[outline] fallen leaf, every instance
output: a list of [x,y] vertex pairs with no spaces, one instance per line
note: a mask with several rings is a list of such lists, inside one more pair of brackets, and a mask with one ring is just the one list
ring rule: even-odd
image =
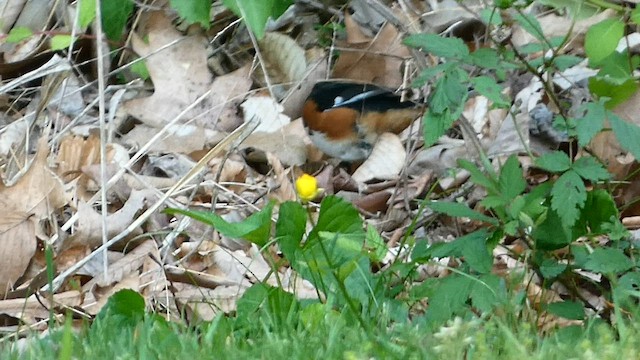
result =
[[404,147],[400,139],[397,135],[390,133],[384,133],[378,139],[373,149],[371,154],[360,167],[356,170],[352,176],[353,179],[360,183],[363,183],[373,179],[386,180],[395,178],[400,172],[405,164],[406,152]]
[[[367,43],[352,43],[340,48],[340,56],[336,62],[333,72],[333,78],[340,78],[368,82],[391,88],[398,88],[403,84],[402,67],[404,60],[410,58],[410,51],[402,43],[402,36],[390,23],[386,23],[375,37],[370,39]],[[360,26],[353,22],[347,22],[348,16],[345,16],[345,24],[347,32],[356,31],[353,27]]]
[[0,257],[9,263],[4,266],[0,267],[0,294],[12,288],[15,282],[26,270],[36,250],[36,239],[35,234],[39,232],[38,225],[40,220],[49,218],[53,212],[65,205],[67,201],[62,182],[48,167],[47,161],[48,151],[47,137],[43,137],[39,140],[37,153],[28,170],[13,186],[7,187],[0,183],[0,206],[4,212],[4,217],[0,224]]

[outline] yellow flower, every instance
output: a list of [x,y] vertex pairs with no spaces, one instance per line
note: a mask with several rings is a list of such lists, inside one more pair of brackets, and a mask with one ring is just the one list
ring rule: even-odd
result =
[[318,187],[316,177],[312,176],[305,173],[299,177],[296,181],[296,190],[300,198],[303,202],[307,202],[312,200],[321,194],[323,190]]

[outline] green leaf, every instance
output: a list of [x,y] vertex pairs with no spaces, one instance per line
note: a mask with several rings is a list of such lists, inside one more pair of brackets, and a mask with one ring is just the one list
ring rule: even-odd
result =
[[469,63],[486,69],[497,69],[502,68],[509,65],[502,61],[502,59],[500,55],[496,49],[485,47],[478,49],[469,55],[468,60]]
[[18,26],[11,29],[8,35],[5,39],[6,42],[11,43],[17,43],[22,41],[32,36],[33,34],[32,30],[30,28],[22,26]]
[[[237,313],[238,319],[242,322],[250,322],[255,321],[256,316],[265,322],[265,326],[278,328],[291,326],[291,321],[290,317],[298,312],[299,304],[293,294],[287,292],[279,287],[275,287],[262,283],[256,283],[247,290],[237,302]],[[262,312],[266,316],[260,316]]]
[[468,92],[466,84],[463,84],[463,81],[457,72],[448,72],[439,78],[435,86],[434,92],[430,98],[429,105],[430,112],[435,112],[441,114],[448,110],[452,112],[461,107]]
[[125,322],[130,323],[136,323],[144,316],[145,304],[143,297],[138,292],[128,289],[124,289],[117,292],[110,297],[104,307],[100,311],[96,317],[96,320],[103,320],[110,317],[122,317]]
[[526,189],[526,181],[524,178],[520,164],[516,156],[510,156],[502,167],[499,178],[499,183],[501,195],[505,200],[512,200]]
[[584,319],[585,313],[583,304],[579,302],[567,301],[560,302],[549,303],[546,307],[547,311],[552,314],[566,319],[575,320],[580,320]]
[[497,181],[492,180],[489,176],[485,175],[475,164],[467,160],[463,159],[458,159],[458,166],[470,172],[472,182],[485,188],[490,194],[495,194],[499,193]]
[[436,143],[441,136],[452,126],[456,119],[448,110],[440,114],[438,114],[432,111],[426,111],[423,117],[423,135],[426,147],[430,146]]
[[138,60],[140,61],[136,61],[132,64],[130,70],[131,68],[132,73],[137,74],[140,78],[144,80],[149,80],[150,76],[148,69],[144,60]]
[[543,260],[539,267],[540,272],[545,279],[552,279],[563,273],[567,269],[568,265],[560,263],[552,259],[547,258]]
[[609,113],[608,117],[613,131],[622,148],[630,152],[636,160],[640,160],[640,140],[640,127],[634,124],[626,122],[613,113]]
[[606,58],[614,52],[618,44],[624,33],[624,23],[617,19],[606,19],[596,24],[591,26],[587,31],[585,39],[585,51],[589,59],[592,66],[597,66]]
[[212,226],[223,235],[233,238],[241,238],[252,242],[260,246],[265,246],[270,239],[271,223],[271,214],[274,206],[274,202],[271,202],[261,210],[253,214],[244,220],[236,223],[232,223],[228,222],[218,215],[210,212],[200,211],[192,211],[173,208],[166,209],[165,212],[171,214],[181,214],[187,216],[204,223]]
[[109,40],[117,42],[120,41],[126,25],[133,10],[133,0],[109,0],[107,1],[101,1],[102,22],[103,30]]
[[631,21],[636,24],[640,25],[640,7],[636,7],[631,13],[630,18]]
[[551,172],[564,172],[572,167],[571,160],[568,155],[563,152],[559,151],[555,151],[550,153],[545,154],[536,160],[535,163],[538,167]]
[[300,247],[306,228],[307,216],[307,212],[299,202],[289,201],[281,204],[278,219],[276,225],[276,239],[281,251],[288,260],[292,262],[294,261],[296,252]]
[[78,7],[78,24],[81,29],[85,29],[96,17],[96,0],[80,0]]
[[531,234],[531,235],[535,241],[536,249],[543,250],[554,250],[562,248],[570,244],[573,239],[570,229],[564,226],[557,212],[550,209],[548,209],[543,221],[539,225],[535,227]]
[[443,74],[457,64],[450,62],[448,63],[443,63],[432,67],[428,67],[422,70],[420,74],[414,79],[411,86],[415,88],[423,87],[425,85],[435,77],[438,75]]
[[577,56],[569,55],[560,55],[554,58],[553,59],[553,64],[557,70],[562,71],[579,64],[583,59]]
[[450,275],[441,280],[439,285],[433,295],[429,299],[429,306],[426,315],[427,320],[433,323],[438,324],[443,323],[450,319],[454,315],[465,309],[467,300],[474,285],[475,280],[466,276],[454,275]]
[[275,20],[282,15],[293,2],[293,0],[263,0],[259,1],[251,0],[223,0],[223,4],[246,23],[248,28],[255,34],[258,39],[262,39],[264,35],[267,22],[270,17]]
[[384,240],[376,228],[371,225],[368,225],[367,228],[366,238],[365,239],[367,247],[371,249],[370,253],[370,257],[372,261],[377,262],[381,262],[388,253],[388,248]]
[[586,190],[583,181],[575,171],[567,171],[557,179],[551,191],[552,199],[551,203],[552,209],[557,211],[561,219],[564,227],[572,227],[579,216],[579,209],[583,207],[587,197]]
[[572,167],[574,171],[583,178],[587,180],[593,181],[608,180],[610,177],[610,175],[603,165],[597,161],[594,157],[581,157],[575,161]]
[[449,59],[454,58],[461,59],[466,58],[469,54],[469,50],[465,43],[460,38],[447,38],[434,34],[416,34],[409,36],[403,41],[405,45],[433,54],[433,55]]
[[514,16],[514,20],[520,24],[525,31],[532,35],[538,40],[542,42],[546,41],[544,33],[538,21],[533,15],[519,13]]
[[471,81],[476,91],[483,95],[493,102],[499,107],[504,107],[509,106],[511,102],[509,100],[502,92],[503,90],[501,86],[492,78],[485,76],[477,76],[479,77],[472,78]]
[[601,189],[597,189],[588,192],[586,201],[584,207],[579,219],[576,223],[573,230],[576,237],[589,234],[593,235],[608,234],[610,229],[607,227],[611,225],[611,218],[618,219],[619,215],[614,199],[609,191]]
[[487,247],[488,234],[485,228],[484,229],[468,234],[455,240],[458,244],[458,247],[465,261],[473,270],[483,274],[489,273],[492,269],[493,263],[493,256]]
[[615,248],[596,248],[589,256],[584,266],[586,270],[592,271],[605,274],[617,274],[626,271],[633,267],[633,262],[626,256],[622,250]]
[[615,81],[616,79],[605,77],[596,76],[589,78],[589,90],[600,99],[609,98],[606,101],[606,108],[610,109],[626,101],[631,98],[638,88],[638,85],[634,79],[629,78],[623,82]]
[[426,205],[434,211],[439,213],[443,213],[453,217],[465,217],[474,220],[482,221],[496,226],[499,222],[495,219],[473,210],[469,208],[466,204],[451,202],[443,202],[429,201]]
[[505,290],[504,280],[498,276],[493,274],[486,274],[480,276],[473,284],[470,295],[471,300],[474,307],[485,313],[489,313],[495,309],[500,303],[501,299],[505,299],[507,297]]
[[586,113],[582,118],[577,120],[576,129],[577,130],[578,144],[582,147],[586,146],[597,133],[603,129],[606,109],[603,102],[590,102],[585,105]]
[[176,10],[179,16],[184,19],[190,24],[199,23],[203,27],[209,29],[210,24],[211,0],[190,0],[186,1],[182,0],[170,0],[171,7]]
[[53,50],[60,50],[67,49],[71,44],[73,40],[73,38],[69,35],[56,35],[51,38],[50,46],[52,51]]

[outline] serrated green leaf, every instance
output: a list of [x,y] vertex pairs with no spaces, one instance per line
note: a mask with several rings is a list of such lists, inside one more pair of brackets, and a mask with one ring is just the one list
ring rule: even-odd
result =
[[579,210],[583,207],[587,197],[586,190],[583,181],[575,171],[570,170],[566,172],[557,179],[551,191],[552,198],[551,205],[553,210],[557,211],[562,221],[564,227],[572,227],[575,223],[579,216]]
[[478,277],[477,281],[473,284],[470,296],[473,306],[482,312],[489,313],[499,305],[501,300],[506,298],[506,294],[504,280],[498,276],[493,274],[485,274]]
[[580,320],[584,319],[585,314],[584,310],[584,306],[581,302],[565,301],[557,302],[551,303],[546,306],[546,310],[550,313],[557,316],[567,319],[574,320]]
[[602,61],[614,52],[618,44],[624,33],[624,23],[617,19],[606,19],[594,25],[593,25],[587,30],[584,48],[591,65],[595,66],[599,65]]
[[165,212],[171,214],[181,214],[187,216],[204,223],[212,226],[223,235],[233,238],[241,238],[252,242],[260,246],[265,246],[270,239],[271,225],[271,214],[274,206],[274,202],[271,202],[261,210],[253,214],[244,220],[236,223],[232,223],[228,222],[218,215],[210,212],[198,211],[192,211],[173,208],[166,209]]
[[423,117],[423,135],[425,143],[425,146],[430,146],[436,143],[441,136],[450,128],[456,119],[448,110],[443,113],[439,114],[432,111],[426,111]]
[[509,99],[502,93],[503,89],[494,79],[486,76],[477,76],[479,77],[472,78],[471,81],[476,91],[483,95],[493,102],[493,103],[499,107],[503,107],[511,105]]
[[69,35],[56,35],[51,38],[51,40],[50,44],[51,50],[57,51],[55,50],[60,50],[67,49],[71,44],[73,40],[73,38]]
[[4,40],[8,43],[17,43],[26,39],[32,36],[33,34],[32,30],[30,28],[22,26],[18,26],[20,27],[15,27],[11,29],[8,35]]
[[592,271],[605,274],[617,274],[626,271],[633,267],[633,262],[626,256],[622,250],[615,248],[596,248],[589,256],[584,266],[586,270]]
[[497,69],[506,66],[497,50],[492,48],[483,48],[478,49],[469,55],[468,60],[469,63],[486,69]]
[[452,275],[446,277],[440,281],[437,289],[429,299],[429,306],[427,310],[426,317],[429,321],[436,324],[443,323],[450,319],[453,315],[459,312],[465,308],[467,299],[468,299],[475,280],[465,276]]
[[78,15],[78,21],[80,29],[85,29],[96,17],[96,0],[80,0],[78,7],[79,14]]
[[602,102],[594,103],[595,102],[590,102],[585,105],[586,111],[584,116],[576,121],[576,128],[578,140],[578,144],[582,147],[586,146],[597,133],[603,129],[606,110]]
[[507,200],[511,200],[522,193],[526,187],[526,181],[524,178],[520,164],[516,156],[512,155],[507,160],[500,170],[499,183],[501,196]]
[[514,16],[514,20],[526,31],[540,41],[545,41],[545,36],[541,26],[537,19],[533,16],[528,14],[519,13]]
[[562,172],[567,170],[571,168],[571,160],[568,155],[563,152],[559,151],[555,151],[550,153],[545,154],[537,159],[536,158],[535,165],[545,170],[552,172]]
[[180,17],[184,19],[190,24],[199,24],[205,28],[209,28],[210,24],[211,0],[190,0],[186,1],[182,0],[170,0],[171,7],[177,12]]
[[626,122],[613,113],[609,113],[608,117],[613,131],[622,148],[630,152],[636,160],[640,160],[640,140],[640,127],[634,124]]
[[595,158],[591,157],[582,157],[577,159],[572,166],[573,170],[577,172],[581,177],[587,180],[594,181],[608,180],[610,178],[610,174],[608,172],[601,163],[598,162]]
[[443,202],[429,201],[427,203],[427,207],[431,208],[433,211],[446,214],[453,217],[464,217],[475,220],[486,222],[490,224],[497,225],[498,221],[493,218],[477,212],[469,208],[466,204],[451,202]]
[[483,173],[475,164],[467,160],[463,159],[458,159],[457,163],[461,168],[466,170],[470,172],[472,182],[483,187],[490,193],[494,194],[498,193],[498,182],[493,180],[488,176]]
[[103,30],[108,39],[115,42],[120,41],[126,25],[133,10],[133,1],[129,0],[109,0],[107,1],[101,1],[102,22]]
[[455,240],[458,244],[462,256],[471,269],[479,273],[484,274],[488,273],[491,271],[493,264],[493,256],[491,251],[487,247],[487,242],[488,234],[485,228],[483,229],[464,236]]
[[455,66],[455,63],[443,63],[432,67],[428,67],[422,70],[420,74],[414,79],[411,86],[414,88],[418,88],[423,86],[430,81],[435,77],[451,69],[451,67]]
[[568,266],[567,264],[558,263],[558,262],[552,259],[546,259],[543,260],[539,267],[540,272],[545,279],[551,279],[555,278],[566,270]]
[[405,45],[422,50],[422,51],[427,52],[440,57],[451,59],[451,58],[464,59],[469,55],[469,50],[465,43],[461,39],[453,37],[454,38],[447,38],[433,34],[417,34],[406,37],[403,41]]

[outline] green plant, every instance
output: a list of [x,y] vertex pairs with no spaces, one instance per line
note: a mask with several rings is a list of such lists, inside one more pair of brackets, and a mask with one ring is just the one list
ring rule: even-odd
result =
[[[425,204],[434,211],[454,217],[462,217],[483,224],[480,229],[460,237],[451,242],[427,246],[425,242],[418,242],[411,256],[417,263],[429,263],[435,259],[450,257],[462,260],[461,265],[448,277],[427,282],[413,290],[430,298],[427,319],[439,322],[478,309],[484,311],[507,305],[500,297],[510,289],[508,282],[491,274],[494,248],[507,239],[521,239],[529,249],[519,257],[541,279],[544,287],[560,284],[569,291],[567,300],[544,304],[543,309],[553,314],[570,319],[584,319],[586,307],[599,312],[582,294],[577,284],[587,282],[598,289],[596,293],[608,300],[627,305],[639,295],[632,288],[637,285],[636,248],[620,220],[609,182],[612,178],[599,159],[586,155],[576,158],[574,154],[555,151],[536,158],[534,165],[550,174],[550,181],[534,186],[528,185],[516,156],[509,157],[496,173],[485,155],[481,154],[481,167],[464,160],[459,160],[459,167],[469,172],[471,181],[485,190],[487,196],[477,204],[480,212],[460,203],[430,201]],[[432,144],[459,118],[470,87],[492,101],[494,107],[510,107],[511,100],[504,97],[499,82],[505,78],[505,71],[531,72],[544,85],[545,95],[561,110],[555,124],[567,131],[572,140],[585,147],[598,132],[611,130],[623,148],[640,160],[639,142],[640,128],[619,118],[610,108],[628,99],[637,89],[637,81],[631,73],[639,64],[638,56],[615,51],[618,41],[622,39],[625,21],[617,19],[605,20],[588,30],[585,48],[590,64],[599,69],[598,75],[590,79],[589,88],[596,100],[583,104],[580,117],[571,117],[548,79],[553,74],[583,61],[579,56],[562,54],[561,50],[572,34],[547,40],[537,19],[524,13],[511,2],[502,2],[499,7],[511,9],[516,14],[510,20],[519,25],[537,41],[519,48],[496,40],[493,48],[481,48],[472,52],[461,40],[428,34],[412,35],[405,40],[406,44],[444,60],[437,66],[423,70],[414,82],[415,86],[431,85],[430,109],[424,118],[425,143]],[[495,9],[484,12],[483,17],[488,27],[507,25]],[[586,270],[608,279],[608,284],[578,276],[576,270]],[[625,327],[620,309],[615,309],[619,332]],[[640,12],[636,9],[628,14],[631,22],[637,22]],[[539,52],[546,55],[532,59],[527,55]],[[605,243],[594,241],[604,236],[608,239]],[[477,295],[479,291],[483,294],[479,301]]]

